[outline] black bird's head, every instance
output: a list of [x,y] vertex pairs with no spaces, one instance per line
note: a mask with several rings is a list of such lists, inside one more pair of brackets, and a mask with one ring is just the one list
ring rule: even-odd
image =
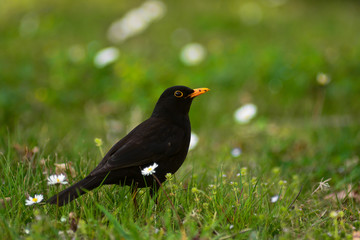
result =
[[206,88],[202,88],[192,89],[185,86],[174,86],[165,90],[160,97],[157,103],[153,112],[152,117],[173,118],[180,118],[177,116],[187,116],[193,99],[197,96],[203,94],[211,89]]

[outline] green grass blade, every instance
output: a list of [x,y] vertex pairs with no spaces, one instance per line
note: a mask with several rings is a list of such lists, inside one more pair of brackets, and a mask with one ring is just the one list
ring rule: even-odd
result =
[[117,230],[119,234],[127,240],[131,240],[135,238],[132,237],[127,233],[125,231],[115,217],[110,213],[102,206],[98,204],[96,204],[99,209],[106,215],[109,220],[114,226],[116,230]]

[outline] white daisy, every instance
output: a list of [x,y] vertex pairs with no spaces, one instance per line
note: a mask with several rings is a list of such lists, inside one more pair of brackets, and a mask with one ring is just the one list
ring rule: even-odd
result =
[[37,194],[39,195],[35,195],[34,198],[30,196],[28,197],[30,198],[26,199],[26,203],[24,204],[28,205],[32,205],[38,203],[40,203],[43,199],[43,195],[41,194]]
[[206,50],[203,45],[202,45],[198,43],[191,43],[184,46],[181,51],[180,56],[181,61],[186,65],[191,66],[196,65],[202,62],[205,58],[206,54]]
[[257,108],[255,104],[250,103],[244,105],[235,111],[234,116],[236,122],[241,123],[247,123],[255,116],[257,112]]
[[48,185],[63,184],[68,184],[67,180],[66,182],[65,180],[66,176],[63,174],[59,174],[61,175],[52,175],[48,177]]
[[160,19],[165,15],[166,10],[166,6],[163,2],[156,0],[147,0],[149,1],[145,1],[143,5],[139,8],[144,11],[146,16],[150,21]]
[[101,50],[95,55],[94,62],[95,66],[99,68],[102,68],[116,61],[118,58],[120,54],[120,52],[118,48],[114,47],[109,47]]
[[154,164],[148,167],[147,167],[142,170],[141,171],[142,175],[145,176],[151,175],[155,173],[155,169],[159,166],[157,165],[159,164],[155,163]]
[[140,7],[132,9],[128,12],[121,18],[112,23],[109,28],[107,34],[108,38],[111,42],[118,43],[122,42],[131,37],[139,34],[143,32],[153,21],[161,19],[165,14],[166,10],[166,6],[163,2],[156,0],[147,0]]
[[239,157],[242,153],[242,152],[241,148],[237,147],[235,149],[234,147],[231,151],[231,155],[234,157]]
[[278,201],[279,199],[279,195],[273,195],[275,196],[271,197],[271,202],[274,203]]

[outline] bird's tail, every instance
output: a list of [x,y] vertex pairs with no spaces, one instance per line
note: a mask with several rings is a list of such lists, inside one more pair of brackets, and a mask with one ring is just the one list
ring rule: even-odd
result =
[[89,191],[99,186],[102,182],[103,178],[101,178],[94,176],[87,176],[87,177],[76,183],[68,188],[53,196],[49,199],[48,198],[47,203],[51,204],[55,204],[59,206],[62,206],[68,203]]

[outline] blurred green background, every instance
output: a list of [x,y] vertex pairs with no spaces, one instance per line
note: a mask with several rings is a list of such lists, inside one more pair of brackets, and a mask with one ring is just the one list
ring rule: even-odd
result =
[[[162,1],[163,15],[133,36],[119,42],[109,41],[108,32],[111,24],[142,5],[145,1],[67,1],[39,1],[17,0],[2,2],[0,10],[0,132],[3,137],[1,151],[5,152],[8,141],[31,147],[38,146],[45,155],[59,153],[63,161],[78,161],[73,156],[98,154],[93,142],[94,137],[101,137],[109,147],[150,114],[157,99],[165,88],[179,84],[191,87],[208,87],[212,91],[195,100],[190,113],[193,129],[199,135],[200,143],[188,167],[199,165],[209,171],[217,169],[221,166],[231,169],[234,163],[256,167],[265,172],[272,166],[281,166],[286,175],[315,173],[309,177],[317,181],[322,177],[331,176],[340,181],[353,181],[359,179],[360,169],[356,166],[344,167],[343,162],[357,157],[360,151],[359,117],[360,69],[360,20],[359,16],[360,4],[356,1],[251,0],[245,1]],[[193,66],[186,65],[180,57],[183,47],[192,42],[201,44],[206,52],[204,59]],[[258,107],[258,114],[250,123],[243,125],[235,123],[233,115],[235,110],[249,101]],[[98,52],[107,47],[116,47],[120,52],[114,62],[103,67],[97,67],[93,61]],[[243,152],[242,160],[233,159],[229,154],[232,147],[241,147]],[[317,81],[321,73],[331,82],[324,85]],[[196,161],[196,156],[203,156],[206,161]]]

